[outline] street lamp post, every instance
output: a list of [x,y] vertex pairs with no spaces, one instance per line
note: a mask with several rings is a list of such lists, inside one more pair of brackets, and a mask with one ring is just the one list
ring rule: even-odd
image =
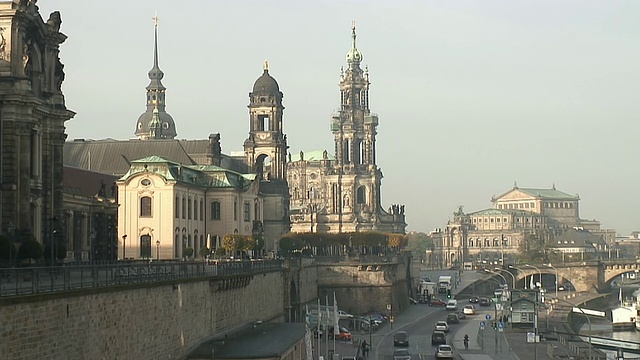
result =
[[550,263],[546,264],[542,264],[544,265],[552,268],[555,272],[555,298],[558,298],[558,272],[557,268]]
[[[57,249],[55,249],[55,238],[58,232],[54,227],[54,223],[59,219],[55,216],[54,216],[50,218],[51,226],[51,237],[49,245],[50,245],[51,261],[51,266],[55,266],[55,262],[54,259],[57,255]],[[56,256],[54,257],[54,256],[54,250],[56,254]]]
[[123,240],[123,260],[126,260],[126,242],[127,236],[126,234],[122,236]]
[[158,261],[160,258],[159,254],[160,252],[160,240],[157,240],[156,242],[157,248],[157,252],[156,257]]
[[[539,275],[540,282],[540,286],[538,287],[542,288],[542,276],[541,269],[533,265],[529,264],[526,264],[523,266],[527,267],[531,267],[537,270]],[[534,282],[535,284],[535,281]]]
[[516,289],[516,279],[515,275],[508,271],[507,270],[498,268],[497,270],[501,272],[503,272],[509,274],[512,278],[512,285],[513,285],[512,289]]

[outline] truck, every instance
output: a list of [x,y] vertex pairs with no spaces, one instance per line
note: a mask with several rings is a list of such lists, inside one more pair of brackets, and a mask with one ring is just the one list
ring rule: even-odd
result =
[[446,293],[452,289],[452,283],[453,281],[452,276],[446,276],[444,275],[439,277],[438,284],[438,292],[441,293]]
[[437,290],[437,286],[436,283],[427,281],[421,281],[419,288],[418,301],[421,303],[428,303],[428,299],[429,299],[435,295]]

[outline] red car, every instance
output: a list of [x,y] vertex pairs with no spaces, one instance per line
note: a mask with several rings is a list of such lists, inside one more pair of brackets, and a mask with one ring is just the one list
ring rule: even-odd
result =
[[443,301],[443,300],[436,298],[435,298],[431,300],[430,305],[431,306],[437,306],[444,307],[446,306],[446,302]]
[[[343,327],[339,327],[339,331],[341,332],[334,337],[338,340],[350,341],[352,339],[352,335],[349,331],[349,330]],[[331,340],[334,336],[334,330],[332,326],[329,330],[329,337]]]

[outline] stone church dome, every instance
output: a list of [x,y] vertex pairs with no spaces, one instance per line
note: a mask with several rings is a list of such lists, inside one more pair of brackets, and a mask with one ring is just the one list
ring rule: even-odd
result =
[[255,82],[253,88],[253,92],[270,93],[274,93],[276,94],[280,92],[278,83],[273,77],[269,75],[268,70],[268,64],[269,63],[265,62],[264,72]]

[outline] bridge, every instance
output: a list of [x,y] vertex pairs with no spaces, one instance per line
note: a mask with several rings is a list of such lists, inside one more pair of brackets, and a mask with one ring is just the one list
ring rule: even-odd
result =
[[533,274],[535,279],[539,273],[556,275],[557,269],[558,281],[560,284],[566,281],[571,283],[578,292],[585,291],[600,291],[606,289],[613,279],[624,273],[640,271],[640,259],[619,259],[615,260],[596,260],[577,262],[568,262],[551,264],[553,267],[543,264],[533,264],[529,265],[525,264],[515,265],[519,269],[515,275],[518,282],[525,283],[525,278],[530,278]]

